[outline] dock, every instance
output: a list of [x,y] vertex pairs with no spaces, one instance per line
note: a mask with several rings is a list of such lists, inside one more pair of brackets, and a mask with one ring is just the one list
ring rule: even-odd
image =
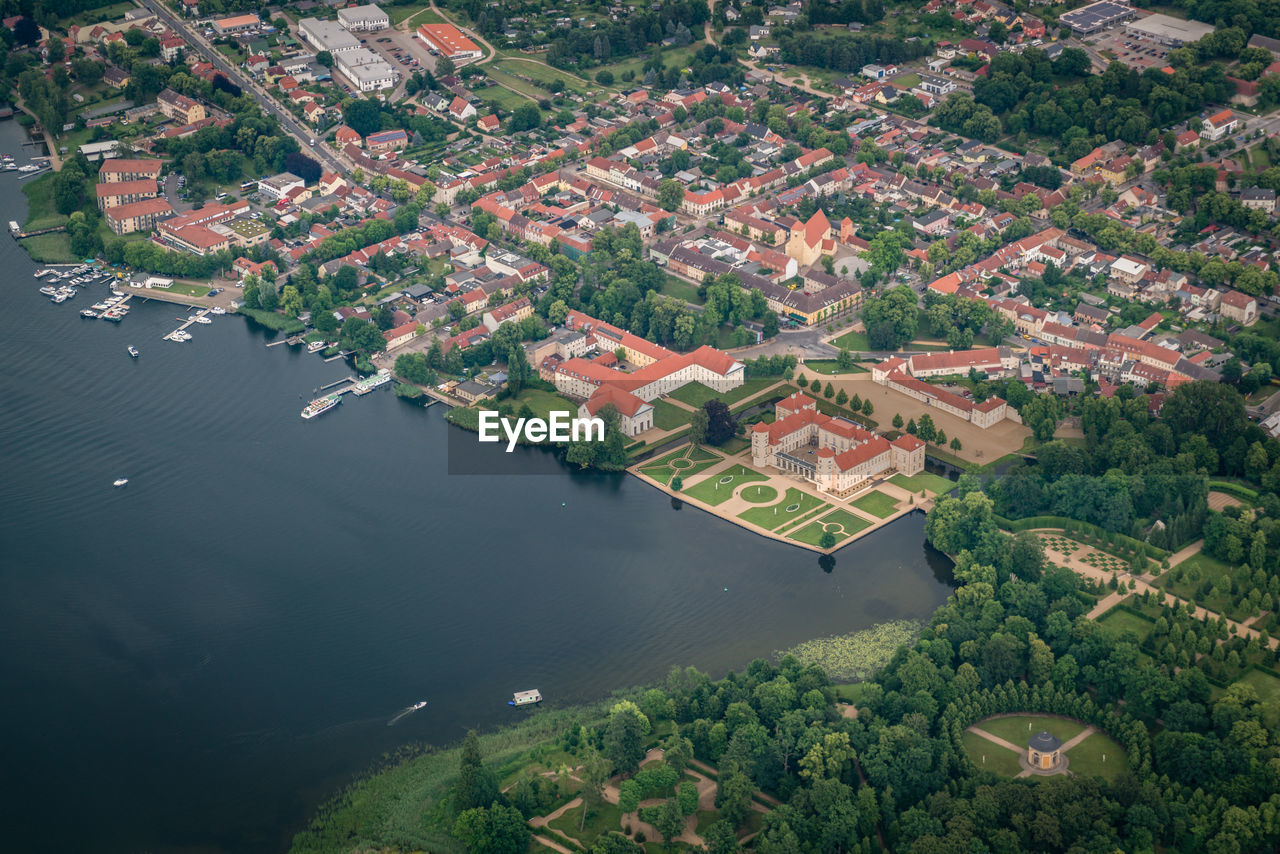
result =
[[318,390],[324,391],[343,383],[350,383],[354,384],[358,380],[353,376],[348,376],[348,377],[337,380],[322,386]]
[[346,350],[348,351],[343,351],[331,357],[323,359],[324,362],[330,362],[339,359],[344,358],[354,352],[356,352],[352,350]]
[[184,331],[190,326],[197,322],[195,318],[206,316],[211,309],[207,308],[199,312],[190,319],[176,318],[181,324],[177,329],[170,332],[163,338],[168,339],[176,332]]

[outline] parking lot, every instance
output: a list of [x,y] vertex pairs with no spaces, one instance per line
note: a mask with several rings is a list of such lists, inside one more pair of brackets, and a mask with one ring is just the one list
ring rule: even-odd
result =
[[1170,48],[1149,39],[1127,34],[1122,27],[1104,35],[1093,42],[1098,50],[1112,52],[1118,61],[1140,70],[1152,67],[1164,67],[1167,63],[1167,56]]
[[406,77],[410,76],[420,70],[426,69],[434,72],[435,58],[429,55],[425,45],[411,33],[405,33],[394,30],[384,30],[359,34],[362,44],[379,54]]

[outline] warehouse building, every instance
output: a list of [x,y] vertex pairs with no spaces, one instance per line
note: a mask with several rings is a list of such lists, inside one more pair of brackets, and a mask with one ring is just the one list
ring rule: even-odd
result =
[[1125,27],[1126,34],[1150,40],[1171,47],[1176,47],[1195,42],[1215,31],[1215,27],[1199,22],[1178,19],[1164,14],[1153,14],[1130,22]]
[[398,78],[397,70],[381,57],[364,47],[360,47],[354,50],[345,51],[334,55],[335,67],[345,77],[361,92],[369,92],[394,87]]
[[1067,25],[1077,36],[1093,34],[1113,27],[1136,16],[1136,10],[1126,2],[1118,0],[1103,0],[1063,14],[1059,18],[1061,24]]
[[315,18],[306,18],[299,21],[299,32],[306,41],[318,51],[328,51],[335,59],[341,53],[362,48],[359,40],[334,21],[322,21]]

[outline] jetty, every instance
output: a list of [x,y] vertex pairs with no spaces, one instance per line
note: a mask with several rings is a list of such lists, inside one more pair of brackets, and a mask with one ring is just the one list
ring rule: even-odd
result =
[[188,319],[180,318],[176,319],[181,322],[180,326],[163,337],[169,340],[175,333],[184,331],[190,326],[197,322],[196,318],[201,318],[208,314],[210,309],[206,308]]
[[349,355],[356,351],[353,350],[345,350],[347,351],[342,351],[335,355],[327,358],[323,359],[324,362],[330,362],[339,359],[344,358]]
[[[337,380],[320,387],[319,390],[324,391],[334,387],[343,383],[353,383],[357,382],[357,378],[353,376],[348,376],[348,377]],[[345,393],[345,389],[339,393]]]
[[[41,235],[66,231],[66,225],[61,225],[52,227],[30,231],[17,230],[10,232],[16,240],[20,240]],[[62,266],[74,266],[72,265],[59,265]]]

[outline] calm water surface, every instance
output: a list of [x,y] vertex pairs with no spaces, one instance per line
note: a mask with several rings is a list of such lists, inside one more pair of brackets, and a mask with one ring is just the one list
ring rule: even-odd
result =
[[[318,805],[385,751],[408,741],[452,742],[470,727],[492,727],[511,719],[505,701],[514,690],[538,687],[554,706],[599,698],[614,688],[659,680],[672,665],[695,665],[716,675],[814,636],[852,631],[894,617],[926,617],[947,595],[945,560],[925,552],[919,515],[839,552],[833,571],[823,572],[816,555],[751,535],[625,477],[448,477],[442,406],[422,411],[382,389],[309,423],[297,414],[316,387],[349,374],[347,367],[280,346],[238,317],[216,318],[185,345],[160,340],[186,311],[160,303],[138,305],[121,325],[81,319],[78,312],[106,294],[101,284],[59,306],[37,293],[33,264],[11,239],[0,236],[0,458],[0,725],[4,763],[0,818],[9,851],[281,852]],[[0,173],[3,220],[26,218],[20,181]],[[0,123],[0,151],[20,152],[19,127]],[[395,712],[422,698],[429,707],[388,728]]]

